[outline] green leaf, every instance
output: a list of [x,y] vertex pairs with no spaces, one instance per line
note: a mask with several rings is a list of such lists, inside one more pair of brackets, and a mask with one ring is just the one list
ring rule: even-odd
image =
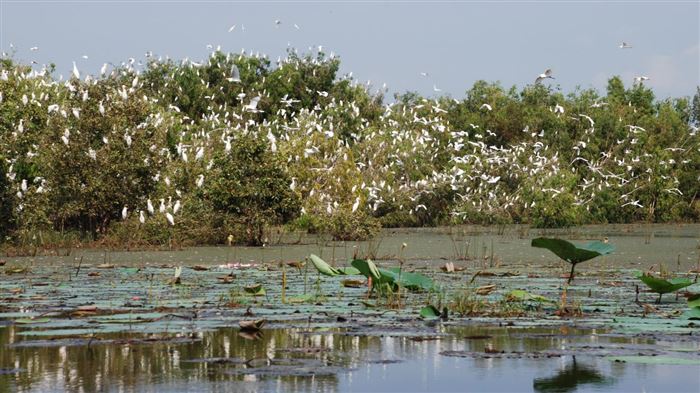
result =
[[686,311],[682,316],[683,319],[694,320],[700,320],[700,307],[692,307],[692,308]]
[[608,254],[614,251],[615,247],[610,244],[598,241],[594,241],[578,247],[572,243],[562,239],[550,238],[537,238],[532,240],[531,245],[533,247],[548,249],[562,259],[570,263],[575,264],[589,260],[599,256]]
[[382,281],[382,275],[376,265],[370,260],[355,259],[350,264],[359,271],[363,275],[368,278],[372,278],[376,282]]
[[265,296],[266,292],[262,285],[262,284],[257,283],[259,284],[255,284],[244,287],[244,291],[248,293],[252,294],[255,296]]
[[384,275],[388,275],[392,277],[394,281],[398,283],[403,287],[413,290],[424,290],[428,291],[435,288],[434,282],[428,277],[420,274],[403,271],[398,266],[386,269],[380,269],[380,272]]
[[341,274],[346,275],[360,275],[361,273],[357,268],[350,266],[346,267],[343,267],[335,269]]
[[13,323],[20,324],[36,324],[45,323],[51,321],[51,319],[49,318],[22,318],[20,319],[16,319]]
[[545,297],[540,295],[532,294],[524,290],[515,289],[517,290],[513,290],[506,295],[506,299],[512,301],[532,301],[539,302],[556,303],[556,302]]
[[687,278],[676,278],[667,280],[642,273],[638,273],[637,277],[649,287],[652,291],[657,293],[662,294],[673,292],[688,286],[692,285],[692,281]]
[[336,276],[341,274],[339,270],[334,268],[327,263],[322,259],[314,254],[311,254],[309,257],[313,264],[320,273],[329,276]]
[[429,305],[422,308],[421,307],[420,314],[421,318],[426,319],[436,319],[440,317],[440,311],[435,307],[431,305]]
[[700,307],[700,294],[694,294],[688,298],[688,306],[692,308],[695,307]]

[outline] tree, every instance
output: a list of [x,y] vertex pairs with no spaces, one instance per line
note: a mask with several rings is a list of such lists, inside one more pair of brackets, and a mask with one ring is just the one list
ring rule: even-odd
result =
[[700,86],[696,86],[696,93],[693,98],[691,107],[690,120],[691,124],[695,126],[700,126]]
[[283,162],[269,150],[266,143],[261,139],[251,134],[241,135],[234,142],[230,152],[217,152],[213,161],[213,166],[208,176],[210,180],[207,192],[213,203],[214,209],[226,214],[233,215],[235,220],[245,226],[245,240],[248,245],[262,245],[264,241],[264,229],[266,225],[282,223],[294,218],[300,213],[300,199],[290,188],[291,178],[285,169]]

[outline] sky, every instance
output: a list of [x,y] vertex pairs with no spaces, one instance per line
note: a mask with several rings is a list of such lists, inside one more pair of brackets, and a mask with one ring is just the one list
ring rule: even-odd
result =
[[[505,87],[525,87],[549,67],[556,79],[545,81],[567,93],[582,88],[596,88],[603,94],[608,78],[620,75],[627,86],[631,85],[635,76],[648,76],[647,86],[653,88],[658,98],[692,96],[700,82],[700,0],[672,1],[582,0],[498,1],[291,1],[75,0],[71,1],[31,0],[0,0],[0,49],[22,62],[55,63],[58,74],[69,75],[74,60],[82,73],[97,74],[103,62],[120,63],[132,57],[143,61],[147,50],[158,56],[199,61],[207,57],[211,51],[207,46],[237,53],[243,50],[266,54],[274,61],[291,47],[304,53],[322,46],[325,53],[334,53],[341,58],[341,74],[352,72],[355,79],[378,90],[386,82],[389,97],[397,92],[416,91],[426,96],[447,95],[459,99],[478,80],[501,83]],[[632,45],[632,49],[619,49],[622,40]]]

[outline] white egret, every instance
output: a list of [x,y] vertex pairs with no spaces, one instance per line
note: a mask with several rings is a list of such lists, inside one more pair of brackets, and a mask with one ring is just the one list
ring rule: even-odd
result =
[[167,214],[166,212],[166,218],[168,222],[171,226],[173,226],[175,225],[174,218],[172,214],[168,212]]
[[546,69],[543,74],[539,74],[535,81],[535,83],[539,83],[548,78],[552,79],[556,79],[552,76],[552,70],[550,69]]
[[231,82],[241,82],[240,76],[240,72],[238,68],[235,64],[233,64],[230,71],[230,77],[226,79]]
[[147,201],[147,210],[150,215],[153,215],[154,213],[154,207],[150,198]]
[[257,106],[261,98],[260,96],[255,96],[257,97],[252,98],[249,104],[248,104],[244,106],[244,110],[250,112],[257,112]]
[[127,219],[128,214],[128,210],[127,206],[124,206],[121,212],[122,219],[125,220]]
[[73,76],[77,79],[80,79],[80,74],[76,64],[74,60],[73,63],[73,68],[72,72]]
[[619,46],[620,49],[628,49],[633,48],[631,47],[633,46],[628,43],[623,41]]
[[139,210],[139,222],[142,224],[146,223],[145,222],[145,218],[144,214],[142,210]]

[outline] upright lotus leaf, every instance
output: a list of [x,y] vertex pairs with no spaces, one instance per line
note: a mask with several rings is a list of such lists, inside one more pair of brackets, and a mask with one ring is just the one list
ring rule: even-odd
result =
[[368,278],[372,278],[376,282],[382,281],[382,275],[379,269],[371,260],[356,259],[351,262],[351,265],[359,271],[363,275]]
[[659,298],[657,299],[657,303],[660,303],[663,294],[673,292],[691,285],[694,283],[688,278],[676,278],[667,280],[665,279],[654,277],[651,274],[637,273],[636,277],[646,284],[652,291],[659,294]]
[[312,253],[309,257],[313,264],[320,273],[329,276],[336,276],[342,273],[317,256]]
[[346,267],[342,267],[335,269],[338,271],[342,274],[345,275],[360,275],[361,273],[357,268],[350,266]]
[[572,243],[562,239],[550,238],[537,238],[532,240],[531,246],[535,247],[548,249],[562,259],[568,262],[572,265],[568,282],[572,282],[574,275],[574,269],[576,264],[595,258],[595,257],[612,253],[615,249],[614,245],[598,241],[593,241],[578,247]]

